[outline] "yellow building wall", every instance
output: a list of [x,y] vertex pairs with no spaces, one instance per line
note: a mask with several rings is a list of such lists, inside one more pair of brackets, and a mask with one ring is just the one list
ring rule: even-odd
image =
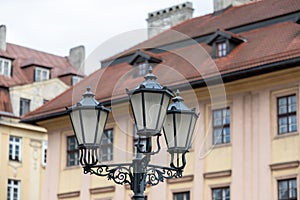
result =
[[[216,99],[211,101],[209,91],[205,87],[191,91],[184,91],[181,95],[189,106],[193,106],[196,96],[196,109],[201,111],[196,130],[197,135],[194,140],[193,148],[187,155],[187,165],[183,174],[183,178],[176,181],[166,181],[154,187],[148,187],[145,193],[149,199],[161,199],[172,200],[175,192],[190,191],[191,199],[211,199],[211,188],[230,186],[231,199],[240,199],[247,200],[258,199],[271,200],[277,198],[277,180],[292,177],[297,177],[299,191],[299,181],[300,140],[298,132],[278,137],[276,131],[276,108],[274,104],[277,95],[285,94],[285,90],[290,89],[297,92],[298,103],[296,113],[300,113],[299,95],[300,83],[300,68],[295,68],[224,84],[224,89],[226,93],[226,101],[219,95],[215,94]],[[117,186],[113,181],[103,177],[83,175],[81,166],[69,168],[66,167],[66,136],[73,133],[67,116],[66,116],[56,120],[42,122],[52,134],[58,134],[60,142],[58,179],[59,185],[56,193],[80,192],[80,196],[66,199],[95,200],[122,199],[129,200],[133,193],[127,186]],[[114,128],[114,162],[128,162],[132,160],[132,143],[133,121],[130,115],[127,102],[113,106],[113,112],[110,117],[106,128]],[[231,107],[231,144],[213,146],[211,130],[211,110],[213,106],[222,107],[223,105]],[[169,166],[169,154],[163,154],[161,158],[153,158],[153,162]],[[278,169],[274,168],[273,164],[280,164]],[[300,120],[298,115],[298,131],[300,128]],[[292,162],[292,165],[283,165],[287,162]],[[215,92],[223,90],[215,87]],[[162,146],[162,153],[166,147]],[[160,142],[165,143],[162,137]]]
[[[19,123],[19,120],[2,117],[0,119],[0,144],[1,148],[0,153],[0,192],[0,199],[6,199],[7,195],[8,179],[16,180],[20,181],[20,195],[21,199],[27,200],[28,199],[37,200],[41,199],[42,184],[44,179],[43,175],[44,175],[45,168],[42,164],[42,142],[47,140],[46,130],[42,128],[35,126],[28,125]],[[21,162],[9,160],[9,137],[12,136],[21,137]]]

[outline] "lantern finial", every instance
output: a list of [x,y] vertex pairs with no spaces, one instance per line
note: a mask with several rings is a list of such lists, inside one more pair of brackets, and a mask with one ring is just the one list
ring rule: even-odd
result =
[[86,91],[82,96],[85,98],[88,97],[86,98],[90,97],[93,98],[95,96],[94,93],[91,92],[91,86],[87,86]]
[[148,70],[148,74],[144,76],[146,77],[144,77],[146,81],[151,80],[152,81],[156,81],[157,79],[156,75],[155,75],[151,72],[153,72],[152,66],[150,65],[149,65]]

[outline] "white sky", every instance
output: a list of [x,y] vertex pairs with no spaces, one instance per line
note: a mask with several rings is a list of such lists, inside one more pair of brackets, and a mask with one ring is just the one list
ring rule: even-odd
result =
[[[143,36],[147,27],[146,19],[149,13],[189,1],[193,3],[194,11],[194,17],[206,14],[212,12],[213,0],[0,0],[0,24],[6,25],[7,30],[6,41],[11,43],[62,56],[68,56],[70,48],[80,45],[84,45],[86,49],[86,57],[91,57],[91,64],[86,64],[90,67],[84,71],[88,74],[93,72],[99,63],[99,61],[106,56],[111,56],[111,52],[117,52],[138,42]],[[102,57],[101,59],[99,55],[99,51]]]
[[[0,24],[5,24],[7,28],[7,34],[6,38],[7,42],[16,44],[47,52],[62,56],[67,56],[70,48],[80,45],[84,45],[86,49],[86,57],[96,48],[110,39],[122,33],[139,29],[147,29],[147,24],[146,20],[148,13],[186,2],[187,0],[108,0],[11,0],[0,0],[0,5],[1,9],[0,16]],[[213,12],[213,0],[189,0],[193,3],[194,11],[194,17]]]

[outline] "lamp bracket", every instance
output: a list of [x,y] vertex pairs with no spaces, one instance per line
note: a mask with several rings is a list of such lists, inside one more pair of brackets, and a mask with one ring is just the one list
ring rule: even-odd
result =
[[[110,180],[112,180],[117,184],[123,185],[128,184],[130,185],[131,189],[135,188],[136,180],[136,176],[143,177],[145,178],[145,184],[153,186],[158,184],[159,182],[163,182],[167,179],[178,178],[182,177],[182,169],[177,169],[169,167],[165,167],[156,165],[145,165],[145,169],[141,172],[134,172],[134,167],[132,163],[121,163],[119,164],[96,165],[93,166],[89,165],[83,166],[84,172],[86,174],[90,173],[98,176],[106,177]],[[143,183],[142,182],[137,184],[139,185]]]

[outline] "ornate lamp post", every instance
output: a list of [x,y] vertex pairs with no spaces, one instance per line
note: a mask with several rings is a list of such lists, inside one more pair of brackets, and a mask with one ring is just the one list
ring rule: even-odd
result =
[[[104,176],[118,184],[129,184],[134,193],[132,200],[145,200],[144,193],[146,185],[156,185],[166,179],[182,177],[182,172],[186,164],[185,155],[189,150],[198,114],[193,110],[189,109],[183,102],[178,92],[176,97],[172,98],[174,96],[171,90],[166,87],[162,87],[156,80],[157,79],[150,67],[149,72],[145,77],[145,80],[136,88],[132,90],[127,89],[138,135],[140,139],[137,145],[137,154],[135,159],[131,163],[105,164],[99,163],[99,155],[100,141],[110,109],[105,108],[103,105],[94,99],[94,95],[88,88],[86,93],[83,94],[83,99],[71,108],[66,108],[69,114],[78,144],[80,151],[80,162],[83,167],[85,173],[94,174],[100,176]],[[160,166],[150,164],[150,157],[160,151],[159,137],[161,136],[161,130],[163,126],[166,143],[167,143],[168,151],[171,155],[170,167]],[[152,150],[152,138],[156,136],[157,148],[156,152]],[[173,102],[169,104],[171,98]],[[146,142],[141,143],[142,140]]]

